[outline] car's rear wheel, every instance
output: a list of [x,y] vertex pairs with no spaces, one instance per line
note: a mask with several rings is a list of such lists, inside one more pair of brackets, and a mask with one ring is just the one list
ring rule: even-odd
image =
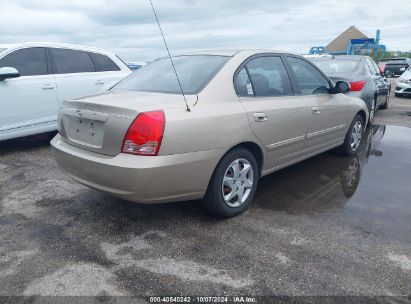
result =
[[345,137],[344,143],[339,148],[339,150],[342,154],[347,155],[351,155],[355,154],[358,150],[361,144],[363,136],[364,130],[364,121],[361,115],[357,114],[353,120],[347,133]]
[[244,148],[236,148],[230,151],[221,159],[214,172],[208,187],[207,192],[203,200],[203,204],[207,210],[217,215],[224,217],[232,217],[243,213],[249,206],[255,194],[259,177],[259,170],[256,159],[250,151]]

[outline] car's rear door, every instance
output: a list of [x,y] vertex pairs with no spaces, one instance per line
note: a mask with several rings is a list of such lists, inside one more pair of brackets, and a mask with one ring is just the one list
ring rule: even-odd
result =
[[304,144],[307,128],[307,108],[303,100],[294,94],[294,89],[290,78],[282,59],[281,55],[260,55],[249,59],[239,68],[235,76],[235,85],[237,94],[241,102],[247,113],[250,124],[254,133],[267,150],[267,156],[265,160],[265,168],[272,168],[288,162],[301,156],[301,151]]
[[351,122],[350,113],[346,105],[345,98],[339,94],[330,94],[331,83],[315,66],[303,58],[291,56],[287,56],[286,59],[291,71],[294,75],[301,100],[303,100],[309,109],[309,120],[307,136],[304,149],[305,154],[313,153],[325,149],[342,141],[345,135],[347,125]]
[[56,85],[54,76],[49,74],[46,49],[42,47],[31,47],[16,50],[6,55],[0,59],[0,67],[12,67],[17,69],[20,73],[21,77],[0,81],[0,138],[7,133],[14,132],[13,130],[34,126],[38,128],[45,124],[56,123],[58,110]]
[[96,84],[101,86],[105,90],[109,89],[121,80],[130,74],[131,74],[131,70],[127,67],[123,66],[121,69],[109,56],[102,54],[92,52],[88,52],[88,53],[93,61],[97,72],[96,76],[97,76]]
[[58,97],[60,104],[65,100],[95,94],[104,91],[126,76],[112,61],[107,62],[106,58],[93,53],[80,50],[76,50],[63,48],[50,48],[50,53],[53,60],[53,66],[58,89]]

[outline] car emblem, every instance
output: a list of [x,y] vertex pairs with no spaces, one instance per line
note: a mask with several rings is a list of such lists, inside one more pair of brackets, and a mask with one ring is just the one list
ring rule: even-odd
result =
[[77,110],[76,113],[77,116],[80,117],[82,116],[82,111],[81,110]]

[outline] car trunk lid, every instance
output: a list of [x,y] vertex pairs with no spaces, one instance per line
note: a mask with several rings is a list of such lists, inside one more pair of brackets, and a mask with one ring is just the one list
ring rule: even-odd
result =
[[[184,101],[181,95],[127,91],[111,91],[105,93],[66,101],[59,115],[59,133],[68,143],[86,150],[98,153],[114,156],[120,153],[124,137],[133,120],[142,112],[157,110],[164,110],[170,108],[181,108],[185,111],[185,106]],[[187,97],[189,103],[192,104],[197,100],[195,96],[191,95]]]

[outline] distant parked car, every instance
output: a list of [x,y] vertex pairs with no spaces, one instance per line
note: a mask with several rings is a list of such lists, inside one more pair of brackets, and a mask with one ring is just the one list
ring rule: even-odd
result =
[[308,58],[314,63],[328,76],[334,81],[344,80],[350,83],[351,89],[347,94],[347,95],[360,98],[365,101],[369,110],[369,122],[372,122],[374,117],[375,112],[377,108],[387,109],[389,102],[389,98],[391,87],[387,79],[381,75],[380,71],[376,63],[369,56],[345,55],[343,56],[334,56],[312,57]]
[[24,43],[14,45],[0,46],[0,140],[3,140],[57,130],[57,113],[64,100],[82,96],[95,94],[107,90],[132,72],[114,53],[99,49],[80,46],[46,43]]
[[385,67],[385,74],[387,77],[391,77],[400,75],[407,70],[407,69],[411,64],[411,58],[394,58],[390,59]]
[[[237,215],[245,211],[253,199],[259,178],[289,165],[336,147],[346,155],[354,155],[360,148],[369,111],[363,101],[341,94],[349,90],[349,84],[341,80],[334,84],[313,64],[300,56],[280,52],[251,50],[253,51],[224,51],[174,57],[175,67],[181,77],[181,88],[168,58],[159,59],[126,78],[106,93],[65,102],[59,117],[59,133],[51,142],[54,155],[61,169],[80,183],[112,194],[128,200],[143,203],[158,203],[205,198],[203,202],[206,208],[219,215],[228,217]],[[186,106],[181,91],[185,94]]]
[[126,65],[133,71],[134,71],[139,69],[147,64],[146,62],[126,62]]
[[381,59],[379,63],[378,64],[378,65],[381,75],[385,75],[385,68],[389,60],[390,59],[383,58],[385,59]]
[[395,95],[396,97],[400,97],[406,95],[407,95],[411,96],[411,65],[397,80],[395,91]]

